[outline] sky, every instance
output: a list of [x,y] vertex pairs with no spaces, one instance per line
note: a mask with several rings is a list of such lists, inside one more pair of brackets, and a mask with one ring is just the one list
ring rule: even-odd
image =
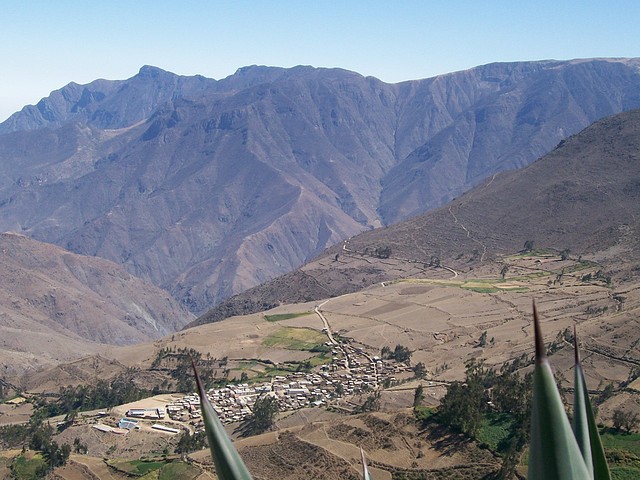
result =
[[124,79],[134,76],[143,65],[153,65],[180,75],[198,74],[217,79],[229,76],[239,68],[248,65],[340,67],[392,83],[435,76],[493,62],[604,57],[640,57],[640,2],[633,0],[597,1],[457,0],[326,0],[201,0],[108,0],[100,2],[88,0],[2,0],[0,43],[0,122],[27,104],[32,104],[72,81],[83,84],[99,78]]

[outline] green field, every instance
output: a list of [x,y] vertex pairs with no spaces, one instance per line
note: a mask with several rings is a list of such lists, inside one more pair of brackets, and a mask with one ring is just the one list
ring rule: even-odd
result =
[[274,322],[291,319],[300,317],[311,314],[313,312],[308,311],[304,312],[292,313],[280,314],[268,315],[264,315],[265,319],[270,322]]
[[321,347],[326,340],[325,335],[315,330],[306,328],[283,327],[267,337],[263,341],[264,346],[277,347],[292,350],[310,351],[315,348]]
[[488,414],[484,417],[479,433],[478,431],[477,441],[481,444],[487,445],[489,449],[495,452],[500,452],[501,443],[509,437],[513,421],[509,415],[503,414]]
[[200,469],[184,462],[177,461],[165,465],[159,472],[157,480],[172,480],[176,479],[187,480],[194,480],[202,473]]
[[163,467],[167,464],[165,461],[150,461],[134,460],[128,461],[123,460],[119,461],[108,462],[110,466],[129,475],[142,476],[159,469]]
[[37,474],[44,466],[45,462],[42,456],[39,453],[29,458],[24,454],[17,456],[14,460],[12,468],[13,476],[16,480],[27,480],[43,478]]
[[640,478],[640,433],[631,434],[613,431],[607,429],[601,433],[601,437],[613,479],[616,480],[635,480]]

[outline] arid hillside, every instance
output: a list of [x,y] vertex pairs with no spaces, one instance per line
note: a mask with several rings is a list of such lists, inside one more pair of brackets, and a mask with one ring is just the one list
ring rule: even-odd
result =
[[6,233],[0,235],[0,266],[2,273],[0,280],[0,363],[5,374],[48,365],[106,351],[110,345],[125,345],[143,342],[162,337],[181,328],[192,316],[167,293],[135,277],[116,264],[102,259],[74,254],[53,245],[42,243],[21,235]]
[[[351,238],[345,243],[335,246],[294,272],[266,283],[230,299],[198,318],[192,325],[215,321],[234,315],[258,311],[285,303],[308,301],[355,291],[377,282],[422,275],[424,269],[435,270],[446,276],[450,273],[443,266],[463,273],[500,261],[503,256],[524,249],[526,243],[532,246],[606,262],[609,274],[621,281],[637,280],[640,275],[640,242],[639,237],[640,201],[640,109],[602,120],[564,141],[550,153],[526,168],[493,176],[484,183],[439,209],[386,228],[376,229]],[[379,252],[386,247],[390,258],[380,258]]]

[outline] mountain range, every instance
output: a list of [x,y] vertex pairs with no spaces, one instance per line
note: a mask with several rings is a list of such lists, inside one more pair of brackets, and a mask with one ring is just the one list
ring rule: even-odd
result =
[[222,80],[178,76],[153,67],[143,67],[135,77],[120,81],[97,80],[87,85],[69,84],[33,106],[27,106],[0,125],[0,231],[13,231],[85,255],[102,257],[121,264],[131,273],[164,288],[194,312],[202,312],[226,298],[296,268],[330,246],[363,231],[392,224],[440,206],[500,172],[526,166],[571,135],[604,116],[640,107],[640,59],[598,59],[492,64],[429,79],[391,84],[340,69],[247,67]]
[[[496,175],[443,207],[388,227],[363,233],[329,249],[300,268],[228,299],[196,319],[190,326],[218,321],[231,316],[257,312],[283,304],[318,300],[357,291],[371,284],[403,278],[444,275],[447,279],[453,271],[473,275],[473,269],[490,268],[498,276],[504,257],[531,248],[556,252],[606,265],[606,275],[624,283],[637,282],[640,277],[640,121],[640,109],[604,118],[564,141],[550,153],[525,168]],[[391,258],[381,258],[375,253],[381,249],[389,249]]]

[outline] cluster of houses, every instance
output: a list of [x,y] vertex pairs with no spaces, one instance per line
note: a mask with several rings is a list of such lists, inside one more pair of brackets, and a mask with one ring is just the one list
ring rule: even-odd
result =
[[[293,372],[287,375],[274,376],[269,382],[257,383],[232,383],[223,388],[213,388],[208,391],[207,395],[221,421],[226,424],[242,421],[253,414],[252,409],[258,397],[266,395],[276,398],[280,412],[309,407],[316,407],[338,405],[342,408],[349,402],[339,402],[343,398],[369,391],[373,391],[382,386],[386,387],[398,380],[412,375],[411,369],[407,364],[370,355],[362,349],[348,343],[338,343],[334,341],[325,343],[332,348],[333,359],[331,363],[320,366],[318,372]],[[187,423],[198,429],[203,427],[199,395],[193,393],[165,405],[165,408],[137,408],[129,409],[116,428],[99,423],[93,427],[109,433],[125,434],[140,427],[139,419],[156,421],[163,420],[168,416],[174,422]],[[180,429],[156,423],[151,428],[174,434],[179,433]]]
[[[230,384],[223,388],[210,389],[207,394],[216,412],[224,424],[242,421],[252,414],[252,407],[259,396],[268,395],[277,398],[280,411],[294,410],[298,408],[327,406],[339,398],[364,392],[374,390],[386,380],[393,381],[399,375],[411,370],[407,365],[390,360],[382,360],[377,357],[369,357],[356,349],[343,359],[336,359],[332,364],[320,366],[320,372],[297,372],[284,376],[275,376],[270,382],[250,384],[246,383]],[[192,394],[166,405],[166,412],[172,420],[190,423],[197,427],[201,425],[200,399],[197,394]]]

